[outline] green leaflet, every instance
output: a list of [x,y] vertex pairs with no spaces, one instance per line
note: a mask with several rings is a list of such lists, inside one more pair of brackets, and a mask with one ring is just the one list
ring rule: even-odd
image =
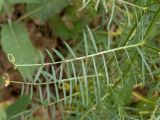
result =
[[3,108],[1,106],[0,108],[0,120],[7,120],[7,115]]
[[24,96],[20,97],[20,98],[16,100],[16,102],[9,106],[6,110],[7,115],[7,119],[9,119],[16,116],[16,115],[21,113],[25,111],[27,107],[30,102],[30,97],[28,96]]
[[67,0],[45,0],[42,2],[37,3],[39,4],[29,4],[27,7],[27,11],[28,11],[27,15],[38,18],[42,19],[46,19],[50,17],[52,17],[61,12],[61,10],[67,6],[68,4],[69,6],[69,1]]
[[[2,38],[1,42],[4,52],[5,50],[6,55],[13,55],[15,59],[15,64],[30,64],[35,63],[39,61],[39,55],[38,51],[34,48],[28,36],[27,31],[23,25],[18,23],[14,23],[10,25],[4,25],[2,28],[2,32],[1,34]],[[28,67],[30,68],[24,67],[18,67],[18,69],[22,76],[26,79],[31,79],[32,77],[32,73],[34,72],[35,68],[33,67]]]

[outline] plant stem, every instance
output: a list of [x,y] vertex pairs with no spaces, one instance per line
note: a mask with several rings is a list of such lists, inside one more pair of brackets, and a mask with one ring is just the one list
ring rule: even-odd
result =
[[104,54],[116,51],[120,50],[124,50],[130,48],[138,47],[139,46],[143,46],[144,43],[142,42],[137,44],[125,46],[111,49],[109,50],[103,51],[93,54],[87,55],[89,56],[84,56],[76,58],[70,59],[64,61],[60,61],[52,63],[37,64],[14,64],[16,68],[17,67],[30,67],[36,66],[40,66],[44,65],[42,66],[53,65],[58,64],[65,63],[69,62],[74,61],[85,59],[93,57]]

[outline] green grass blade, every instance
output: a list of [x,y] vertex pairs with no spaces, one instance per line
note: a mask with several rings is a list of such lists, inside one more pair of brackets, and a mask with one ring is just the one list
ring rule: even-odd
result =
[[33,82],[35,83],[38,79],[43,69],[43,66],[40,66],[38,72],[37,70],[37,74],[36,74],[34,79]]
[[144,56],[144,55],[141,50],[137,47],[136,47],[142,59],[142,60],[147,68],[151,76],[153,81],[154,81],[154,77],[150,68]]
[[89,52],[88,51],[88,47],[87,36],[84,30],[83,32],[83,38],[84,36],[83,40],[84,38],[84,43],[86,56],[87,56]]
[[61,60],[65,61],[65,59],[61,53],[57,50],[53,48],[52,49],[55,53]]
[[83,81],[80,79],[77,80],[79,81],[80,93],[82,98],[82,102],[83,106],[86,106],[85,99],[84,90],[83,86],[84,88]]
[[96,77],[97,83],[98,87],[97,85],[98,91],[98,102],[100,102],[101,94],[101,89],[100,82],[98,74],[98,71],[96,70],[98,70],[96,65],[97,65],[94,57],[92,57],[92,60],[93,64]]
[[73,73],[75,79],[75,83],[77,86],[77,77],[75,67],[73,62],[71,60],[71,64]]
[[105,73],[107,84],[108,86],[110,84],[109,79],[109,77],[107,65],[104,55],[103,53],[102,55],[103,63],[105,71]]
[[70,46],[68,45],[69,44],[64,41],[64,43],[73,57],[76,58],[77,58],[74,52]]
[[96,52],[98,52],[98,48],[97,47],[96,42],[92,33],[91,29],[87,26],[87,29],[91,40],[94,48]]
[[[56,83],[54,83],[55,90],[56,94],[56,98],[58,102],[60,99],[59,92],[57,91],[59,91]],[[54,66],[51,66],[52,72],[52,77],[54,81],[57,81],[56,74]]]
[[84,80],[85,85],[85,89],[86,101],[86,106],[88,106],[89,102],[89,93],[88,86],[87,73],[85,65],[83,60],[81,60],[83,72]]
[[52,54],[51,53],[48,49],[45,49],[47,53],[54,64],[55,61]]
[[111,14],[108,24],[107,29],[109,29],[112,21],[113,19],[115,8],[115,0],[112,0],[112,7]]

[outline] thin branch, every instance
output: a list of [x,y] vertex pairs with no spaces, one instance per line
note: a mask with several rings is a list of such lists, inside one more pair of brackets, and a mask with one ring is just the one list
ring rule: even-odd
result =
[[[29,85],[36,85],[34,86],[39,85],[44,85],[58,83],[65,82],[77,79],[84,79],[84,76],[79,76],[81,77],[75,77],[77,78],[74,77],[60,80],[56,80],[49,82],[38,83],[24,82],[16,81],[10,80],[9,83],[12,84],[10,83],[14,84],[18,84]],[[85,77],[89,78],[98,77],[96,76],[98,75],[89,75]],[[102,74],[98,74],[99,77],[103,75]]]
[[91,54],[87,56],[84,56],[76,58],[65,60],[52,63],[37,64],[20,64],[12,63],[11,57],[9,60],[11,63],[15,65],[15,67],[31,67],[36,66],[40,66],[44,65],[42,66],[53,65],[58,64],[65,63],[73,61],[81,60],[89,58],[100,55],[116,51],[120,50],[124,50],[130,48],[138,47],[139,46],[143,46],[144,43],[142,42],[137,44],[125,46],[112,49],[104,51],[99,52],[94,54]]

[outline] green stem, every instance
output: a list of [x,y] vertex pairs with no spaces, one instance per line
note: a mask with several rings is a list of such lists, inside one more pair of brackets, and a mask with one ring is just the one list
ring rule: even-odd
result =
[[144,40],[145,42],[147,38],[150,34],[153,28],[155,23],[156,23],[157,20],[160,15],[160,7],[159,7],[151,22],[144,36]]
[[76,58],[66,60],[62,61],[60,61],[52,63],[37,64],[15,64],[16,67],[27,67],[40,66],[45,65],[43,66],[49,65],[53,65],[57,64],[70,62],[73,61],[81,60],[89,58],[96,56],[97,56],[108,53],[116,51],[123,50],[136,47],[141,46],[143,46],[144,43],[142,41],[141,43],[130,45],[125,46],[111,49],[109,50],[103,51],[93,54],[87,55],[89,56],[84,56]]

